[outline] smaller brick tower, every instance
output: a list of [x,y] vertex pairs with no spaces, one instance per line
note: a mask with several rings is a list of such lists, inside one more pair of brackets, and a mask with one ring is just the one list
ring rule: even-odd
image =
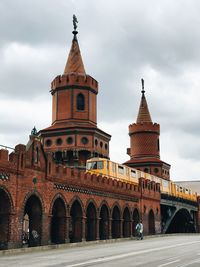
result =
[[56,76],[51,85],[52,103],[52,125],[49,127],[40,131],[39,134],[42,140],[45,152],[52,153],[56,162],[69,166],[85,166],[86,160],[91,157],[99,156],[109,158],[109,143],[111,136],[108,134],[97,128],[97,108],[96,106],[98,90],[98,82],[90,76],[86,74],[77,38],[77,21],[74,15],[73,20],[74,27],[72,45],[64,71],[63,75]]
[[159,143],[160,129],[160,125],[152,122],[151,116],[148,107],[145,95],[144,86],[144,81],[142,78],[142,96],[138,114],[136,123],[129,125],[130,146],[127,150],[127,154],[130,156],[130,160],[124,163],[127,165],[141,170],[152,174],[156,176],[161,177],[167,180],[171,179],[170,178],[170,165],[160,160],[160,147]]

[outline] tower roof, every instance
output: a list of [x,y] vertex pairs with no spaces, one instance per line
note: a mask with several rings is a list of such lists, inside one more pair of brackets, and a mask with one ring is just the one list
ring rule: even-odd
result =
[[144,85],[144,81],[142,78],[142,96],[141,100],[138,114],[137,118],[137,122],[135,123],[152,123],[152,121],[151,116],[149,111],[147,102],[145,96]]
[[71,48],[69,53],[66,65],[64,70],[64,74],[75,73],[84,74],[84,75],[86,74],[80,50],[77,38],[77,36],[76,36],[78,32],[76,30],[77,26],[76,23],[78,22],[75,16],[73,16],[74,31],[72,32],[74,35],[72,42]]

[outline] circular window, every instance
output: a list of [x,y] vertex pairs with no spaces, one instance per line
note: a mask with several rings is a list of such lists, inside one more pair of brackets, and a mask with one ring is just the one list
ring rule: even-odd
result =
[[45,145],[49,147],[50,146],[52,145],[52,140],[51,139],[47,139],[45,142]]
[[106,143],[105,145],[105,149],[107,150],[108,149],[108,145]]
[[96,138],[95,140],[95,144],[97,147],[98,143],[98,140]]
[[144,172],[148,173],[148,171],[149,171],[147,167],[146,169],[145,167]]
[[72,144],[73,142],[73,138],[72,137],[68,137],[67,140],[67,144]]
[[103,146],[103,142],[101,140],[100,145],[101,149]]
[[61,145],[62,144],[62,140],[63,139],[60,138],[56,139],[56,143],[57,145]]
[[82,137],[82,139],[81,140],[82,144],[86,145],[88,142],[88,138],[86,137]]
[[160,172],[159,171],[158,168],[155,168],[154,171],[156,173]]

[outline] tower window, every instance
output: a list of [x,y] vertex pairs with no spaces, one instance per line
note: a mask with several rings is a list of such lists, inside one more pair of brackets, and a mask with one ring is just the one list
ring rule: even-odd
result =
[[85,110],[85,99],[84,95],[80,93],[80,94],[77,95],[77,110]]
[[160,148],[159,139],[157,139],[157,150],[160,151]]
[[61,145],[62,144],[62,140],[63,139],[60,138],[56,139],[56,143],[57,145]]
[[72,144],[73,142],[73,138],[72,137],[68,137],[67,140],[67,144]]
[[82,137],[82,139],[81,140],[82,144],[86,145],[88,142],[88,138],[86,137]]

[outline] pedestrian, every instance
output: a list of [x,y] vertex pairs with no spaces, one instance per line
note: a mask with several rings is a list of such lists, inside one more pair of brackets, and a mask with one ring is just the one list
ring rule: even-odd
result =
[[141,221],[137,223],[136,228],[136,234],[137,238],[142,240],[143,238],[143,226],[142,221]]

